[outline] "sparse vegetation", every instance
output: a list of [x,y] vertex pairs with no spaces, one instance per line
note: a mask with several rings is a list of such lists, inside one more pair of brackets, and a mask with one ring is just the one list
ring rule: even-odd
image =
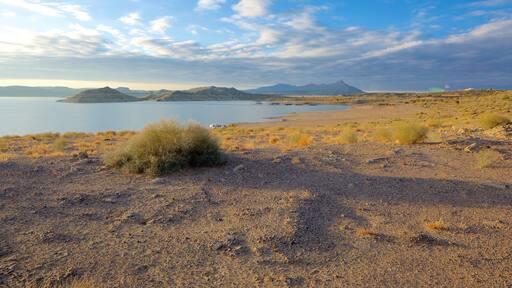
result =
[[359,228],[361,229],[357,229],[356,234],[360,237],[376,237],[380,235],[381,234],[376,231],[368,228]]
[[486,129],[491,129],[500,125],[502,125],[510,123],[510,119],[509,118],[499,114],[495,113],[486,113],[482,115],[481,115],[479,120],[482,127]]
[[304,134],[297,133],[299,134],[294,134],[289,136],[288,138],[288,142],[293,146],[305,147],[310,146],[313,141],[313,139],[310,135]]
[[62,137],[57,138],[53,143],[53,146],[54,150],[59,151],[64,151],[66,147],[67,143],[67,142],[66,138],[61,136]]
[[429,222],[425,224],[425,228],[432,231],[444,231],[449,229],[449,226],[441,219],[439,219],[439,220],[431,222]]
[[483,150],[476,154],[477,166],[477,167],[481,169],[488,168],[490,167],[501,159],[501,154],[498,152],[494,150],[488,149],[484,150]]
[[124,170],[131,173],[143,173],[154,176],[162,175],[189,166],[193,167],[200,166],[212,166],[220,164],[224,162],[224,158],[221,154],[217,140],[211,136],[208,130],[195,124],[190,124],[186,126],[182,126],[173,121],[161,121],[161,122],[149,125],[131,139],[126,143],[114,151],[106,155],[105,160],[107,165]]

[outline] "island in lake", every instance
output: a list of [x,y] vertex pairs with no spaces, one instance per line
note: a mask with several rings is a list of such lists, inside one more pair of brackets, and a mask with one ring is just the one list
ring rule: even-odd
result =
[[115,89],[108,87],[97,89],[92,89],[83,91],[71,97],[68,97],[60,101],[62,102],[71,103],[107,103],[128,102],[132,102],[143,101],[143,99],[132,96],[122,93]]

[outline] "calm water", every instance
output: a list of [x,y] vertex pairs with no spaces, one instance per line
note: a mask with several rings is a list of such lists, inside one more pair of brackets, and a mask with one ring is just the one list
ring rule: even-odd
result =
[[175,119],[183,122],[194,121],[206,126],[213,123],[222,124],[265,121],[272,117],[280,116],[297,112],[342,110],[345,106],[337,105],[299,106],[271,105],[267,103],[260,104],[250,101],[240,101],[218,102],[213,101],[199,102],[143,102],[100,104],[77,104],[56,102],[61,98],[9,97],[0,97],[0,135],[20,135],[44,132],[64,132],[68,131],[85,132],[95,132],[109,130],[139,130],[147,124],[164,118]]

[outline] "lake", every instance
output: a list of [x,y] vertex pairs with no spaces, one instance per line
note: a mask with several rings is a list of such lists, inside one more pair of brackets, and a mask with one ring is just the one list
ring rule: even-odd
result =
[[57,102],[60,98],[34,97],[0,97],[0,135],[21,135],[46,132],[66,132],[70,131],[83,132],[94,132],[112,130],[139,130],[149,123],[164,119],[173,119],[183,122],[194,121],[206,126],[212,124],[228,124],[232,123],[268,121],[272,117],[277,117],[292,113],[318,111],[344,110],[348,107],[341,105],[318,105],[314,106],[304,105],[274,105],[249,101],[210,101],[198,102],[194,101],[180,102],[141,102],[97,104],[78,104]]

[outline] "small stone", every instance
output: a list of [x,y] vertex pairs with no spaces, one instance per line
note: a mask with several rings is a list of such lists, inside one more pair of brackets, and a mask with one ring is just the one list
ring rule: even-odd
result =
[[122,215],[121,220],[123,222],[131,222],[137,224],[142,224],[140,225],[146,224],[146,222],[141,214],[136,212],[126,212],[126,213]]
[[78,153],[77,158],[82,160],[84,159],[88,159],[89,157],[88,153],[83,151],[82,151]]
[[165,179],[163,178],[156,178],[152,180],[151,179],[151,184],[157,185],[161,185],[165,183]]
[[499,189],[506,189],[508,188],[507,185],[497,183],[489,181],[485,182],[483,182],[482,185],[487,187]]
[[245,169],[245,166],[241,164],[237,166],[233,169],[233,173],[234,172],[236,173]]
[[468,146],[464,148],[464,151],[468,153],[478,152],[477,151],[479,150],[480,146],[478,143],[473,143]]
[[387,157],[377,157],[379,158],[370,159],[366,161],[369,164],[374,164],[384,161],[388,159]]

